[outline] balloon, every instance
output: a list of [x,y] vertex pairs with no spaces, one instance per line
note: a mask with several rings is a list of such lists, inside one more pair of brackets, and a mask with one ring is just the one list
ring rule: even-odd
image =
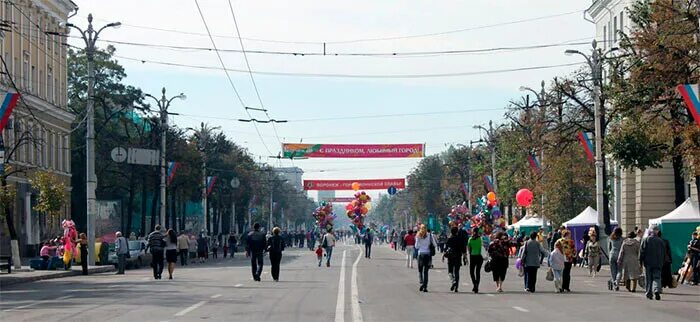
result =
[[487,197],[488,201],[491,201],[492,202],[496,200],[496,194],[493,192],[488,192]]
[[516,269],[520,270],[521,268],[522,270],[522,259],[518,258],[519,259],[516,259],[515,265]]
[[351,186],[354,191],[358,191],[360,188],[360,184],[357,182],[353,182],[351,185]]
[[369,202],[368,201],[365,205],[365,206],[369,211],[371,208],[371,203]]
[[362,209],[361,207],[361,213],[362,215],[366,215],[368,213],[368,209],[367,207],[363,207]]
[[519,190],[516,194],[516,198],[517,202],[520,206],[526,207],[530,206],[533,200],[534,196],[532,192],[529,190],[524,188]]

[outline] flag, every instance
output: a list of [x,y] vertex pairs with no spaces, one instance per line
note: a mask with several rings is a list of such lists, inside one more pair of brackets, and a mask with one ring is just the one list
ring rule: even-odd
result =
[[166,181],[167,179],[166,185],[169,186],[172,182],[174,178],[176,172],[179,167],[180,163],[178,162],[168,162],[167,173]]
[[0,108],[0,131],[4,130],[5,127],[9,121],[12,112],[15,107],[20,96],[20,94],[15,92],[7,92]]
[[207,179],[207,195],[209,195],[212,191],[216,181],[217,177],[215,176],[208,176]]
[[541,167],[539,161],[534,153],[529,153],[527,157],[528,161],[535,172],[540,173],[541,169]]
[[469,196],[469,184],[468,182],[464,182],[460,184],[460,189],[468,198]]
[[595,161],[595,157],[594,155],[595,151],[595,147],[593,145],[590,139],[590,132],[584,132],[580,131],[579,130],[578,135],[579,140],[583,147],[590,161],[593,162]]
[[683,98],[686,105],[689,111],[695,120],[697,125],[700,126],[700,103],[699,96],[698,84],[682,84],[677,86],[677,89],[680,93]]
[[491,176],[485,175],[484,178],[485,183],[488,190],[489,191],[494,191],[493,185],[493,181]]

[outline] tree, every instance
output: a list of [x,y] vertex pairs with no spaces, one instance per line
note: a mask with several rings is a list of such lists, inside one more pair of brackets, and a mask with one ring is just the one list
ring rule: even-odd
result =
[[59,216],[66,202],[66,188],[64,183],[59,180],[53,173],[46,171],[37,171],[29,181],[33,188],[39,192],[37,200],[34,210],[45,214],[47,226],[46,229],[50,235],[58,230]]

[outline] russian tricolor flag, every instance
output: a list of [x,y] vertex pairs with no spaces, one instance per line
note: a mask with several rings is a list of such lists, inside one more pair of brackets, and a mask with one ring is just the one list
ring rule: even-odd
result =
[[595,155],[594,157],[595,149],[595,148],[592,143],[589,136],[589,132],[578,131],[578,138],[584,149],[590,161],[593,162],[595,161]]
[[217,177],[215,176],[208,176],[207,179],[207,195],[209,195],[212,191],[216,181]]
[[20,94],[15,92],[7,92],[0,108],[0,131],[4,130],[5,127],[9,121],[12,112],[15,107],[20,96]]
[[528,161],[533,169],[534,170],[538,173],[540,172],[541,168],[539,161],[536,155],[532,153],[529,153],[527,157]]
[[682,84],[677,86],[677,90],[679,91],[685,102],[690,112],[698,125],[700,127],[700,100],[697,98],[700,96],[698,88],[698,84]]
[[493,180],[491,176],[485,175],[484,178],[485,183],[488,190],[489,191],[494,191],[493,184]]
[[174,178],[176,172],[179,167],[180,163],[178,162],[168,162],[167,173],[167,186],[169,186],[172,182]]

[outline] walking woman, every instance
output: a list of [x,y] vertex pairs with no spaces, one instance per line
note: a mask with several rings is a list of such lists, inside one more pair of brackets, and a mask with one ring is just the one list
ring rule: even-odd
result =
[[619,287],[618,283],[619,279],[619,266],[617,262],[618,257],[622,247],[623,239],[622,235],[623,233],[622,228],[616,227],[609,239],[608,246],[609,261],[611,273],[611,279],[609,283],[609,287],[619,292]]
[[637,282],[638,279],[641,274],[641,270],[639,256],[641,246],[639,241],[636,239],[637,235],[633,232],[630,232],[627,239],[625,239],[618,257],[618,265],[621,270],[621,275],[625,283],[626,289],[631,292],[636,292]]
[[488,251],[490,258],[490,264],[493,276],[493,279],[496,284],[496,292],[503,292],[502,286],[505,279],[508,266],[509,265],[508,260],[510,244],[511,244],[508,240],[508,236],[500,231],[496,233],[494,240],[489,245]]
[[415,244],[418,254],[418,266],[420,286],[419,291],[428,292],[427,288],[428,284],[428,273],[430,266],[432,257],[434,253],[434,250],[437,246],[432,235],[427,232],[427,228],[425,225],[421,225],[417,235]]
[[273,235],[267,240],[267,251],[269,252],[269,256],[271,265],[271,274],[274,281],[277,282],[279,281],[280,264],[283,251],[286,245],[280,235],[281,229],[278,227],[274,227],[272,231]]
[[537,239],[538,233],[533,231],[530,235],[530,238],[523,247],[522,264],[524,267],[525,272],[526,290],[527,292],[534,293],[536,288],[537,272],[540,266],[541,258],[547,258],[548,254],[542,245]]
[[586,249],[585,253],[587,254],[588,260],[589,272],[589,276],[596,277],[597,275],[597,269],[599,265],[601,260],[600,247],[599,243],[597,239],[597,235],[595,234],[591,234],[589,240],[586,245]]
[[411,268],[413,268],[414,251],[415,241],[415,236],[413,230],[408,230],[408,231],[404,238],[404,242],[406,255],[406,267]]
[[571,269],[576,256],[576,249],[574,240],[571,237],[571,232],[567,229],[562,230],[562,237],[554,245],[559,244],[559,246],[566,259],[562,273],[562,286],[561,288],[563,292],[571,292],[570,288],[571,276]]
[[483,261],[483,257],[482,253],[483,243],[482,239],[479,233],[479,230],[476,226],[472,231],[472,236],[468,239],[469,261],[469,268],[471,280],[473,284],[472,293],[478,293],[480,281],[480,273]]
[[463,239],[457,234],[459,233],[458,228],[455,226],[451,228],[450,237],[447,238],[445,245],[446,248],[443,257],[443,262],[446,256],[448,260],[448,273],[452,282],[451,291],[457,293],[459,284],[460,270],[462,263],[462,258],[466,251],[466,246]]
[[82,271],[82,275],[88,275],[88,241],[87,237],[85,233],[80,233],[78,242],[80,246],[80,252]]
[[166,232],[165,245],[166,245],[165,250],[165,255],[167,264],[168,262],[168,267],[169,279],[173,279],[173,274],[177,261],[177,256],[178,252],[177,245],[177,236],[174,230],[170,229]]

